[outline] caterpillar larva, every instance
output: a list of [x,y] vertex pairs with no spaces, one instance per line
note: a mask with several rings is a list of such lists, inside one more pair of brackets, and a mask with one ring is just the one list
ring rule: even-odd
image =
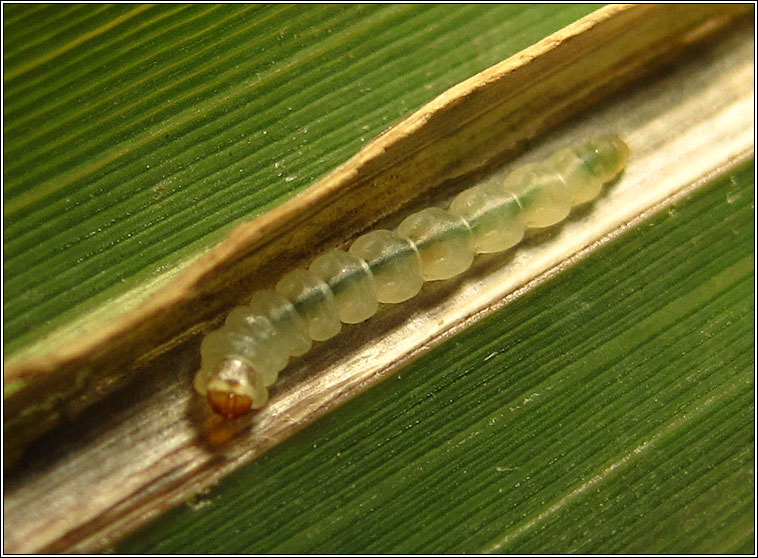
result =
[[547,227],[565,219],[572,206],[587,202],[599,195],[603,184],[617,176],[625,167],[629,152],[627,145],[615,135],[608,135],[556,152],[545,161],[528,164],[512,172],[503,181],[475,186],[458,194],[447,209],[428,208],[408,216],[395,231],[375,230],[357,238],[347,251],[332,250],[316,258],[307,270],[297,269],[283,276],[274,289],[254,292],[249,304],[235,308],[228,316],[224,325],[206,336],[201,347],[202,365],[194,380],[195,391],[207,397],[212,408],[225,418],[234,418],[265,405],[269,389],[290,358],[306,353],[314,341],[323,341],[339,333],[343,323],[360,323],[376,313],[379,303],[399,303],[416,295],[425,281],[448,279],[469,269],[475,254],[503,251],[519,243],[527,227]]

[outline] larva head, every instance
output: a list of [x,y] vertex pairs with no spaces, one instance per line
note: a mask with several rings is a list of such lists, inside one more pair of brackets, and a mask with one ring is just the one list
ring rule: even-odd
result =
[[609,181],[615,177],[624,169],[627,164],[630,150],[626,143],[614,134],[597,137],[577,148],[576,153],[584,162],[592,175],[598,177],[604,183]]
[[209,403],[215,412],[227,419],[239,418],[247,413],[253,408],[259,408],[265,404],[267,397],[267,391],[265,387],[257,385],[257,377],[250,366],[242,360],[237,358],[230,358],[222,362],[214,373],[210,376],[206,385],[206,396]]

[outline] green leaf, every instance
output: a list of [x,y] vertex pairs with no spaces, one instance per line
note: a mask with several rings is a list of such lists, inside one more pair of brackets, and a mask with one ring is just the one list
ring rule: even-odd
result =
[[353,400],[226,479],[210,492],[171,512],[119,545],[118,552],[287,553],[717,553],[752,552],[754,516],[754,165],[752,161],[622,235],[558,276],[433,350],[390,379]]
[[[434,5],[9,5],[4,7],[4,257],[5,271],[4,326],[6,355],[18,352],[54,330],[75,329],[75,321],[100,309],[98,320],[113,320],[152,293],[167,278],[220,239],[235,221],[252,217],[290,197],[355,153],[363,143],[452,85],[501,60],[593,10],[594,6]],[[52,340],[30,347],[36,356],[55,347]],[[102,310],[104,304],[118,297],[121,302]]]

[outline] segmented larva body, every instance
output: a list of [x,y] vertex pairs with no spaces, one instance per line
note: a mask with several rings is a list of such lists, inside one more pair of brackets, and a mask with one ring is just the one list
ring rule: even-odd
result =
[[313,341],[324,341],[338,334],[343,324],[360,323],[375,314],[379,303],[398,303],[417,295],[425,281],[449,279],[467,270],[476,254],[504,251],[520,242],[527,227],[547,227],[565,219],[572,206],[587,202],[598,196],[603,185],[618,175],[626,165],[629,149],[615,134],[597,138],[573,148],[562,149],[542,162],[528,164],[510,173],[504,180],[475,186],[458,194],[446,210],[435,207],[424,209],[407,217],[395,230],[375,230],[357,238],[347,251],[334,249],[316,258],[307,269],[296,269],[282,277],[274,289],[254,292],[249,304],[235,308],[228,316],[224,325],[206,336],[201,347],[202,365],[194,380],[195,390],[205,396],[215,411],[230,419],[266,404],[269,389],[292,356],[302,355],[310,349]]

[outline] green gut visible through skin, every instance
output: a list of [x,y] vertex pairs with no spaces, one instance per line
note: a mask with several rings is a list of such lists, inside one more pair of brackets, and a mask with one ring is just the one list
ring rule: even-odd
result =
[[[365,270],[358,268],[342,273],[328,281],[328,286],[336,296],[354,283],[362,279],[365,275]],[[508,201],[503,205],[507,204],[511,206],[508,218],[512,219],[533,203],[540,190],[540,186],[534,186],[519,196],[514,194],[515,203]],[[385,266],[391,264],[393,260],[415,250],[410,245],[401,250],[391,253],[383,254],[367,263],[372,272],[380,270]],[[306,312],[316,307],[324,298],[323,292],[314,289],[295,301],[294,305],[298,311]],[[442,243],[462,233],[460,229],[452,228],[440,232],[439,234],[416,243],[419,249],[434,243]],[[490,208],[479,217],[479,219],[488,217],[492,214],[502,210],[502,206],[495,206]],[[471,222],[470,227],[476,226]]]
[[[530,185],[530,187],[520,194],[514,194],[520,208],[521,212],[531,207],[536,200],[542,188],[539,183]],[[520,213],[516,212],[513,214],[513,218]]]
[[409,253],[416,252],[410,245],[406,245],[403,249],[390,253],[383,254],[380,256],[367,262],[372,272],[380,271],[397,257],[401,257]]
[[366,276],[366,269],[362,266],[358,269],[352,269],[346,272],[343,272],[336,276],[329,279],[327,283],[329,287],[335,295],[338,295],[346,289],[353,283],[358,281],[362,278]]
[[311,311],[316,309],[327,297],[321,289],[312,289],[307,291],[293,302],[294,307],[299,314],[309,315]]

